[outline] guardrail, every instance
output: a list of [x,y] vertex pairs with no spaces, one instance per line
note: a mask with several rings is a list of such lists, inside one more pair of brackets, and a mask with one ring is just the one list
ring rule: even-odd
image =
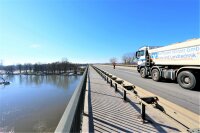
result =
[[101,69],[98,68],[93,66],[94,69],[103,77],[106,82],[110,84],[111,87],[114,87],[116,92],[118,91],[118,87],[121,87],[122,89],[123,97],[124,101],[127,101],[127,91],[133,91],[134,95],[135,96],[137,97],[141,104],[141,118],[144,120],[146,120],[146,112],[145,114],[146,110],[146,106],[148,106],[148,104],[156,103],[158,99],[157,97],[143,97],[143,98],[137,95],[137,92],[134,90],[135,86],[130,83],[128,83],[128,82],[118,78],[115,76],[113,76],[113,75],[101,70]]
[[82,117],[84,105],[84,101],[86,85],[87,77],[88,67],[86,68],[81,81],[77,88],[75,90],[68,104],[60,121],[55,131],[55,133],[70,132],[80,132],[81,128]]
[[131,93],[128,93],[129,97],[135,98],[135,99],[139,100],[139,101],[141,105],[141,117],[144,121],[146,117],[145,118],[146,111],[145,113],[146,108],[147,108],[154,111],[156,113],[161,115],[165,118],[170,120],[173,121],[174,124],[183,132],[189,131],[190,132],[193,130],[197,129],[200,127],[199,124],[200,124],[199,119],[200,118],[199,115],[196,115],[191,112],[188,111],[188,110],[181,108],[181,107],[169,102],[162,98],[144,90],[143,89],[136,86],[109,73],[94,66],[93,67],[102,77],[106,82],[110,84],[110,86],[115,88],[115,91],[119,91],[119,87],[121,91],[122,90],[120,93],[123,95],[123,99],[126,100],[127,100],[127,91]]
[[[137,65],[127,64],[116,64],[116,66],[131,67],[137,67]],[[113,64],[101,64],[104,65],[109,65],[109,66]]]

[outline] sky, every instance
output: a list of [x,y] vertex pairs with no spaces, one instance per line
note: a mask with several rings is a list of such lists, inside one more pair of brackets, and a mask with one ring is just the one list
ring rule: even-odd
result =
[[142,46],[163,46],[174,43],[183,41],[194,38],[199,38],[200,22],[200,4],[199,0],[0,0],[0,59],[4,65],[23,63],[37,63],[35,62],[46,63],[60,61],[64,58],[71,62],[78,63],[107,63],[112,57],[116,57],[120,63],[121,62],[122,56],[127,53],[132,53]]

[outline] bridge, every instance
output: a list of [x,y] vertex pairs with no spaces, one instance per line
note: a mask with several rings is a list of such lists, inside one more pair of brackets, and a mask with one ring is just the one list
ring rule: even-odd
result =
[[[110,66],[94,65],[96,66],[89,66],[84,73],[81,83],[76,89],[55,131],[56,132],[199,132],[200,127],[199,104],[199,92],[190,92],[178,87],[178,85],[174,83],[159,83],[140,78],[135,68],[129,67],[131,68],[118,67],[114,69]],[[186,95],[187,91],[189,94]],[[190,95],[194,93],[194,95]]]

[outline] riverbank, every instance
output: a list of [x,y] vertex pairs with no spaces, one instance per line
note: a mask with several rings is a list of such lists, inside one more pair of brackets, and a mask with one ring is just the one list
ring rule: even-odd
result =
[[3,75],[34,75],[38,76],[53,75],[58,75],[67,76],[71,76],[82,75],[84,72],[84,70],[79,70],[81,71],[75,71],[61,72],[34,72],[26,71],[28,72],[23,71],[23,72],[16,71],[11,73],[9,72],[1,72],[0,74]]

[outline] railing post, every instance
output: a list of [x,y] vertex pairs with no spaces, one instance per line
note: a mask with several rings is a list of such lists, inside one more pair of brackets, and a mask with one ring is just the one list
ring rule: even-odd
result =
[[144,121],[145,119],[145,106],[142,102],[141,104],[141,117]]
[[126,90],[124,90],[123,97],[124,101],[126,101]]
[[111,88],[113,85],[112,84],[112,80],[110,78],[110,84]]
[[119,91],[117,89],[117,83],[115,83],[115,91]]
[[107,83],[109,83],[108,78],[109,77],[106,77]]

